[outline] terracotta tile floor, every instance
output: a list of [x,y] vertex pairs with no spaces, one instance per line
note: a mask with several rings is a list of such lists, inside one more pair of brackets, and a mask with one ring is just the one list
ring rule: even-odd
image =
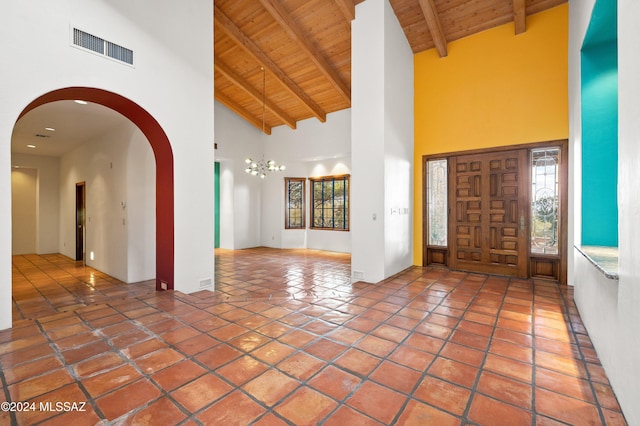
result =
[[187,295],[176,292],[154,292],[153,282],[127,285],[59,255],[14,257],[14,329],[0,332],[0,402],[27,402],[19,412],[0,411],[0,424],[43,425],[143,424],[266,425],[494,424],[499,425],[626,424],[620,408],[572,300],[572,289],[551,283],[413,267],[377,284],[349,283],[350,259],[348,255],[302,250],[257,249],[216,252],[216,291]]

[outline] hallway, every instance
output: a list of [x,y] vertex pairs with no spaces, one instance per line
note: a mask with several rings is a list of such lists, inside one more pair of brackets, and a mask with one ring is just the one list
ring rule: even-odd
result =
[[[0,424],[94,425],[104,419],[117,424],[284,424],[372,424],[502,424],[519,425],[588,424],[626,425],[615,397],[572,300],[572,288],[536,280],[521,280],[414,266],[378,284],[350,283],[350,255],[308,250],[278,250],[259,248],[235,251],[216,250],[216,292],[203,291],[189,296],[178,292],[154,292],[154,282],[127,285],[60,255],[13,257],[14,329],[0,332],[0,377],[3,388],[0,401],[30,402],[30,411],[14,412],[0,411]],[[56,402],[78,403],[83,411],[55,411]]]

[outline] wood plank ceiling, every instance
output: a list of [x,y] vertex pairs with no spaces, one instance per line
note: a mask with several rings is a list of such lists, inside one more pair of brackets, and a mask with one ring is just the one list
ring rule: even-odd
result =
[[[355,16],[355,5],[364,0],[214,0],[215,98],[259,129],[270,135],[272,127],[286,125],[295,130],[298,121],[313,117],[325,122],[326,114],[351,107],[351,22]],[[566,3],[567,0],[389,0],[414,53],[435,48],[441,57],[448,56],[447,43],[509,22],[514,22],[514,35],[526,31],[526,16]]]

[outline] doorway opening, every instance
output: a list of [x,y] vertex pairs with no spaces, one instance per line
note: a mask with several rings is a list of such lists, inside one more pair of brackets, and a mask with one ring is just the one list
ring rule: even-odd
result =
[[[138,127],[149,142],[154,153],[156,165],[156,254],[156,271],[155,286],[156,290],[172,290],[174,286],[174,180],[173,155],[171,145],[167,136],[155,118],[139,105],[132,101],[118,94],[100,89],[84,87],[70,87],[52,91],[41,96],[30,103],[21,113],[18,120],[30,111],[42,105],[57,101],[72,100],[80,100],[101,105],[120,113]],[[76,239],[76,258],[84,257],[84,253],[80,253],[78,232]],[[86,237],[83,227],[82,237],[84,241]],[[78,223],[75,230],[78,231]]]
[[75,261],[81,261],[86,265],[85,258],[85,210],[86,212],[85,197],[86,191],[85,182],[76,183],[75,195],[76,205],[76,252]]

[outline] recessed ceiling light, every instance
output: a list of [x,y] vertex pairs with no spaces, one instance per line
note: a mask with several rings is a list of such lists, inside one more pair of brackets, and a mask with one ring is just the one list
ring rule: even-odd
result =
[[27,145],[28,148],[33,148],[31,149],[36,148],[36,146],[31,144]]
[[52,132],[56,130],[55,128],[49,127],[45,127],[45,130],[49,131],[53,131]]
[[88,102],[81,100],[74,100],[75,103],[82,105],[86,105]]

